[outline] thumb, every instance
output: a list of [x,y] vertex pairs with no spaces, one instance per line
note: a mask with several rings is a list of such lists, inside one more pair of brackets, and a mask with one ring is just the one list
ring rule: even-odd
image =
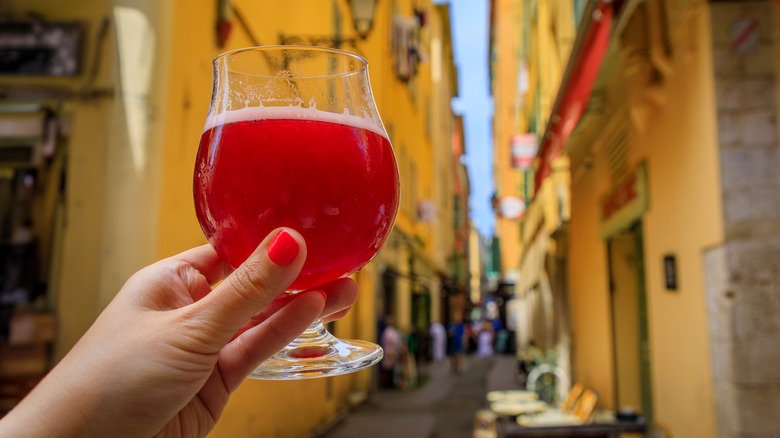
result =
[[305,260],[307,251],[304,239],[299,233],[289,228],[281,228],[271,232],[247,259],[232,273],[210,293],[195,303],[193,310],[204,324],[203,328],[210,332],[203,334],[222,345],[228,343],[238,329],[260,310],[270,303],[292,283],[300,272]]

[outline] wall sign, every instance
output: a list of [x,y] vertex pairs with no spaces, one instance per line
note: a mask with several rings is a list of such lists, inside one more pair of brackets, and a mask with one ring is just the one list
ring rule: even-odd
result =
[[532,133],[525,134],[517,134],[512,136],[510,145],[511,153],[511,161],[513,169],[526,170],[531,168],[538,151],[538,139],[536,135]]
[[498,212],[500,217],[505,219],[514,220],[522,218],[525,212],[525,202],[522,198],[515,196],[501,196],[498,201]]
[[663,257],[664,273],[664,280],[666,289],[672,291],[676,291],[678,285],[677,270],[676,257],[673,255],[667,255]]
[[742,18],[732,22],[731,27],[730,49],[732,53],[743,54],[753,52],[757,50],[760,44],[759,25],[759,20],[754,18]]
[[606,239],[618,233],[640,218],[648,209],[648,193],[646,163],[641,163],[606,195],[602,199],[600,203],[601,229],[601,238]]

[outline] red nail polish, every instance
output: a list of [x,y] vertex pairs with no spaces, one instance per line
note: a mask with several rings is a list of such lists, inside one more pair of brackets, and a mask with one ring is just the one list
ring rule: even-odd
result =
[[299,251],[299,247],[297,241],[286,230],[280,230],[270,244],[268,250],[268,255],[271,260],[278,265],[287,265],[296,257]]

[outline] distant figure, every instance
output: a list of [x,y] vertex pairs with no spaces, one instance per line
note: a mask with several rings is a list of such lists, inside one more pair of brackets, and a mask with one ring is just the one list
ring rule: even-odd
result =
[[477,335],[477,357],[487,357],[492,355],[494,351],[493,349],[494,333],[492,324],[488,321],[484,321],[481,326]]
[[432,341],[432,358],[434,362],[440,362],[446,358],[446,349],[447,335],[446,330],[440,322],[433,322],[429,330]]
[[465,353],[475,353],[477,348],[477,334],[479,330],[479,322],[472,322],[468,320],[465,323]]
[[463,365],[465,350],[465,341],[467,326],[461,318],[460,320],[456,320],[449,324],[448,332],[449,338],[450,350],[452,357],[452,371],[457,374],[460,374],[463,370]]
[[395,387],[395,372],[401,358],[401,349],[403,340],[399,331],[394,326],[391,316],[386,316],[384,322],[385,327],[380,338],[380,344],[384,351],[384,356],[380,363],[380,386],[387,388]]

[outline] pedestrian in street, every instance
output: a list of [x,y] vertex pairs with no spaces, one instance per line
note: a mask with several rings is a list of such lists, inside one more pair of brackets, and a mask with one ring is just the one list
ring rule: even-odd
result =
[[384,356],[380,363],[380,386],[386,388],[392,388],[396,386],[396,379],[397,369],[401,364],[403,338],[396,328],[390,315],[384,316],[384,329],[380,338],[380,345],[384,351]]
[[429,331],[432,341],[432,360],[435,362],[443,361],[446,357],[446,349],[447,335],[446,330],[440,322],[436,321],[431,324]]
[[231,395],[257,365],[280,350],[299,335],[318,317],[327,322],[341,317],[357,299],[357,284],[349,278],[337,280],[317,290],[285,296],[284,291],[301,272],[307,252],[303,237],[291,228],[272,231],[239,268],[233,270],[219,258],[212,246],[203,245],[153,264],[139,271],[129,279],[82,338],[32,392],[0,421],[0,437],[81,437],[158,436],[205,437],[218,421]]
[[492,355],[494,351],[493,347],[494,335],[493,325],[488,321],[483,321],[477,335],[477,351],[476,353],[478,357],[487,357]]
[[451,364],[452,372],[458,374],[462,373],[464,361],[466,336],[467,326],[461,317],[453,320],[449,325],[448,329],[450,349],[451,359]]

